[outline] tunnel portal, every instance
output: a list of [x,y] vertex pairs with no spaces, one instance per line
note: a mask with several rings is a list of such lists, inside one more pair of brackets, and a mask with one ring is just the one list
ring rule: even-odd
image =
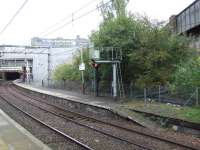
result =
[[6,72],[5,75],[5,79],[10,81],[11,80],[15,80],[20,78],[20,73],[16,72]]
[[0,79],[3,80],[10,81],[18,79],[21,77],[21,73],[17,72],[1,72],[0,75]]

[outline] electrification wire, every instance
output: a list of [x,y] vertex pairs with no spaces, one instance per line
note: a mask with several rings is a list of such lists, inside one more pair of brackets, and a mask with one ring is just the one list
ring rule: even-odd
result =
[[57,26],[65,21],[66,21],[66,19],[72,18],[73,21],[73,18],[74,14],[75,14],[87,7],[92,4],[96,1],[98,0],[92,0],[90,1],[75,11],[66,17],[59,21],[53,25],[49,27],[44,31],[39,34],[38,36],[41,36],[50,30]]
[[4,33],[2,32],[6,32],[5,31],[13,21],[20,12],[22,10],[29,0],[25,0],[23,4],[21,6],[13,16],[5,26],[0,33],[0,35]]
[[44,53],[46,52],[42,53],[38,52],[25,52],[25,50],[22,52],[16,52],[12,51],[8,52],[2,52],[5,54],[39,54],[43,55],[44,54],[45,55],[50,54],[48,52]]
[[77,20],[82,19],[80,18],[84,17],[97,10],[101,7],[107,5],[111,2],[112,2],[112,0],[110,1],[106,2],[108,3],[101,4],[101,5],[96,7],[96,8],[85,13],[76,18],[75,18],[71,21],[67,22],[64,24],[58,27],[53,30],[50,31],[43,35],[43,37],[44,37],[53,33],[59,30],[72,23]]
[[75,52],[77,50],[71,49],[73,50],[69,50],[55,53],[50,56],[52,56],[65,55]]
[[44,49],[39,52],[42,53],[45,51],[48,51],[48,49]]

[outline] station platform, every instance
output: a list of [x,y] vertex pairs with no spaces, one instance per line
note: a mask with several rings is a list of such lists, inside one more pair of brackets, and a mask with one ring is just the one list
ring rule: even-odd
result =
[[0,150],[51,150],[49,147],[44,144],[25,129],[13,120],[6,114],[1,110],[0,111]]
[[54,96],[61,98],[67,99],[78,102],[91,105],[109,110],[117,114],[126,118],[128,118],[136,122],[137,122],[143,126],[152,130],[158,130],[159,126],[154,122],[145,118],[137,113],[134,112],[124,107],[123,108],[123,103],[118,100],[113,99],[108,97],[97,97],[90,95],[84,95],[81,93],[76,92],[72,91],[63,90],[57,89],[48,88],[40,86],[36,84],[30,84],[20,83],[16,81],[14,81],[14,84],[20,87],[31,90],[37,92],[49,95]]

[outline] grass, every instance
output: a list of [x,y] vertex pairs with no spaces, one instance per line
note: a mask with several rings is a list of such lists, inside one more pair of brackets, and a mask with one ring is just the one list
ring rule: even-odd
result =
[[182,119],[188,121],[199,123],[200,123],[200,107],[183,107],[176,105],[171,104],[157,103],[158,102],[148,103],[146,106],[143,101],[134,100],[132,101],[131,101],[123,103],[122,107],[123,107],[127,108],[132,109],[130,108],[142,111],[154,113],[159,115],[164,116],[176,118]]
[[185,118],[193,122],[197,122],[200,123],[200,107],[198,108],[185,108],[183,109],[181,115],[180,113],[180,117]]

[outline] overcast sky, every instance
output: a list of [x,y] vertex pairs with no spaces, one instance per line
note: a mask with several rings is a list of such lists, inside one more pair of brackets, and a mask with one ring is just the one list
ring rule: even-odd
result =
[[[92,30],[96,30],[99,24],[102,20],[99,12],[95,11],[84,17],[72,23],[67,25],[62,29],[50,34],[45,35],[47,29],[54,24],[62,19],[67,18],[65,22],[70,22],[72,19],[71,14],[78,9],[86,4],[88,4],[86,8],[73,15],[74,19],[87,12],[96,8],[97,5],[101,0],[44,0],[29,0],[28,2],[19,14],[14,20],[8,28],[0,36],[0,44],[15,44],[30,45],[30,38],[39,36],[47,38],[55,38],[59,37],[66,38],[74,38],[78,35],[87,38],[90,34]],[[194,1],[195,0],[130,0],[128,6],[128,10],[134,13],[146,14],[152,19],[163,20],[167,20],[173,14],[177,14]],[[25,0],[0,0],[0,31],[1,31]],[[53,29],[63,24],[61,23]],[[41,35],[44,31],[45,33]]]

